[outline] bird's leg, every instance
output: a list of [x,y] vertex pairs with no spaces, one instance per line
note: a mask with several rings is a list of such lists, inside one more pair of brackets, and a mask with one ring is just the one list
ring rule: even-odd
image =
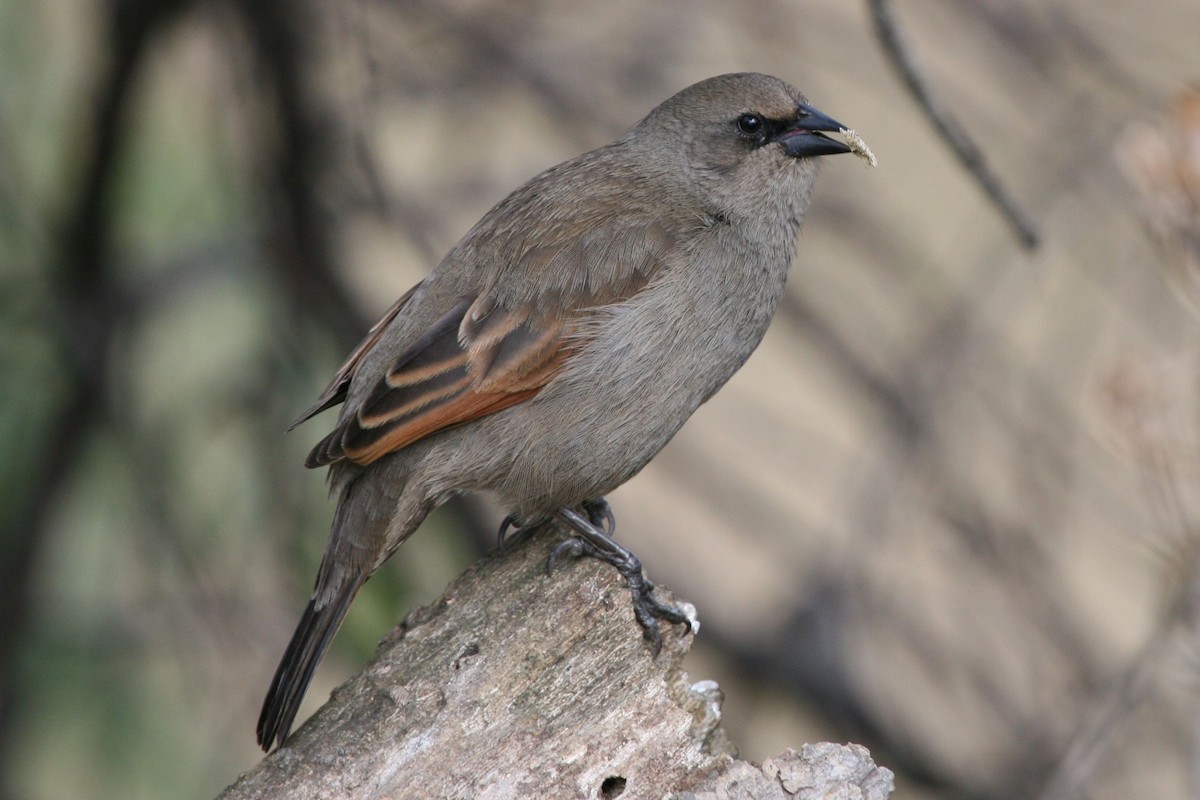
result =
[[626,580],[632,594],[635,616],[655,654],[660,651],[662,642],[658,619],[664,619],[672,623],[684,623],[691,630],[693,626],[690,616],[679,608],[662,602],[654,597],[654,584],[644,575],[640,560],[629,550],[619,544],[600,528],[600,523],[610,530],[616,526],[608,503],[601,499],[583,504],[582,508],[587,516],[572,508],[560,508],[557,517],[576,533],[554,549],[547,564],[547,572],[551,570],[557,558],[569,553],[574,556],[584,555],[599,559],[615,567]]
[[[587,514],[588,520],[606,536],[610,538],[615,537],[616,523],[610,504],[605,498],[601,497],[596,499],[584,501],[580,508]],[[588,542],[578,535],[573,535],[555,547],[547,562],[546,571],[550,574],[558,560],[564,556],[579,557],[585,555],[605,561],[603,553],[590,546]]]
[[[615,536],[616,522],[611,507],[604,497],[586,501],[580,505],[592,523],[610,537]],[[503,550],[510,532],[522,533],[530,526],[521,520],[516,514],[509,514],[502,520],[497,533],[497,547]],[[557,550],[563,550],[563,554],[578,556],[586,553],[581,542],[575,541],[576,536],[558,546],[552,558],[551,568],[559,554]],[[533,526],[544,524],[544,521]]]

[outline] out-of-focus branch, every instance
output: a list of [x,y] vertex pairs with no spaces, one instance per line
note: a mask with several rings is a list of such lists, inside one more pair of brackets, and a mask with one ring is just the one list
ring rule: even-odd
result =
[[602,105],[564,86],[556,71],[538,60],[532,58],[515,43],[512,35],[506,35],[501,26],[480,21],[480,8],[469,14],[456,13],[449,5],[428,0],[414,0],[392,6],[407,13],[419,13],[444,25],[465,44],[464,51],[478,58],[491,69],[498,69],[527,86],[539,100],[555,110],[563,123],[585,130],[596,128],[618,130],[622,124],[606,116]]
[[975,180],[1012,229],[1023,247],[1034,250],[1039,244],[1040,234],[1028,214],[1007,191],[989,165],[982,151],[965,130],[932,92],[894,20],[889,0],[867,0],[877,35],[886,53],[916,101],[928,117],[943,140]]
[[332,218],[320,205],[317,194],[332,127],[316,105],[317,94],[309,85],[312,57],[304,34],[311,28],[312,10],[307,3],[284,0],[244,0],[234,5],[246,23],[258,63],[262,66],[270,91],[268,98],[276,114],[275,146],[268,154],[271,172],[268,178],[276,201],[271,207],[278,215],[274,257],[270,262],[299,312],[318,314],[345,342],[357,342],[373,321],[352,298],[350,290],[339,272],[331,243]]
[[1194,615],[1196,602],[1195,586],[1187,586],[1176,598],[1170,610],[1160,619],[1157,627],[1103,697],[1090,710],[1089,715],[1077,732],[1037,800],[1074,800],[1085,795],[1087,787],[1102,764],[1104,757],[1114,744],[1120,725],[1147,697],[1180,629],[1180,622]]
[[[1086,794],[1107,754],[1116,744],[1119,728],[1155,689],[1155,681],[1178,641],[1194,637],[1200,609],[1200,539],[1180,491],[1181,480],[1173,466],[1177,459],[1180,439],[1162,408],[1170,405],[1158,383],[1146,380],[1141,371],[1126,364],[1114,368],[1101,393],[1105,437],[1120,444],[1120,451],[1134,460],[1145,480],[1149,503],[1163,522],[1154,544],[1165,553],[1163,582],[1169,594],[1153,631],[1080,725],[1038,800],[1073,800]],[[1138,123],[1127,128],[1114,151],[1137,200],[1144,224],[1163,256],[1162,267],[1183,301],[1194,313],[1200,306],[1200,182],[1196,149],[1187,145],[1200,131],[1200,89],[1187,89],[1177,97],[1173,117],[1153,125]],[[1187,453],[1189,476],[1194,455]]]
[[89,440],[92,428],[102,417],[106,399],[108,358],[119,315],[112,271],[110,191],[122,140],[124,115],[133,83],[154,32],[189,5],[188,0],[127,0],[110,4],[106,49],[113,59],[105,76],[99,81],[94,108],[86,128],[88,137],[75,199],[64,217],[60,246],[51,269],[63,303],[57,311],[62,337],[64,391],[56,414],[49,415],[45,435],[38,453],[29,459],[29,477],[18,493],[0,568],[0,764],[6,760],[13,737],[14,705],[22,695],[15,659],[23,644],[31,609],[34,563],[47,535],[47,521],[55,506],[54,501]]

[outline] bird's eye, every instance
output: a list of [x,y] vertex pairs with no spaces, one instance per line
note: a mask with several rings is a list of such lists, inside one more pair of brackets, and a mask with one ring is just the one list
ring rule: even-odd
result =
[[736,125],[739,132],[743,135],[749,137],[754,137],[760,134],[763,128],[763,120],[756,114],[750,113],[746,113],[739,116],[736,121]]

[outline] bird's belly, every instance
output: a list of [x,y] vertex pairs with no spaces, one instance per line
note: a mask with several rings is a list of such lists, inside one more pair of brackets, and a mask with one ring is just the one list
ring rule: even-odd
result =
[[628,318],[612,321],[565,372],[535,399],[511,411],[513,420],[520,420],[521,437],[507,445],[512,460],[492,488],[522,515],[533,516],[604,495],[634,476],[669,442],[695,410],[732,376],[761,340],[775,306],[774,298],[766,298],[751,308],[722,307],[707,314],[702,306],[673,325],[665,325],[662,311],[649,304],[627,310]]
[[607,494],[635,475],[666,445],[699,404],[699,400],[679,393],[671,395],[669,387],[662,386],[652,410],[641,400],[627,396],[607,395],[601,386],[588,401],[531,403],[524,421],[527,435],[523,447],[513,450],[509,464],[494,488],[501,499],[525,516],[532,517]]

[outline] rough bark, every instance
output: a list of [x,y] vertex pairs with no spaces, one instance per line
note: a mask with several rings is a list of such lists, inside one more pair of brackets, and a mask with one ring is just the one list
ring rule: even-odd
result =
[[713,681],[692,682],[680,665],[693,637],[679,630],[667,631],[661,654],[653,658],[634,621],[628,591],[614,570],[589,559],[561,562],[551,577],[543,570],[554,537],[540,535],[478,563],[452,583],[438,603],[415,611],[383,641],[373,661],[358,675],[334,691],[329,702],[282,747],[220,795],[225,800],[252,798],[615,798],[777,799],[794,798],[886,798],[891,790],[891,773],[874,765],[865,749],[857,746],[811,745],[756,766],[736,759],[720,725],[722,694]]

